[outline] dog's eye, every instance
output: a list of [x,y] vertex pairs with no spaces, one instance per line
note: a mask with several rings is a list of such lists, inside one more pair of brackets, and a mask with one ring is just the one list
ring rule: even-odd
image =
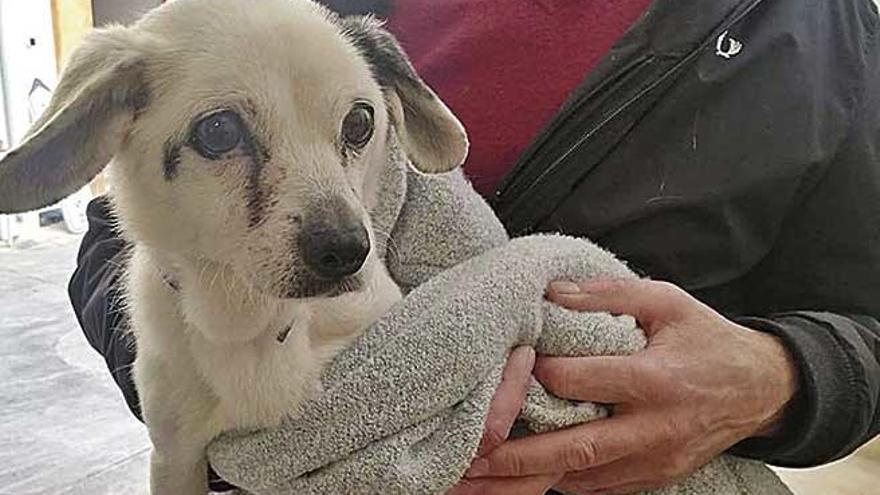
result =
[[374,111],[371,106],[363,102],[359,102],[353,107],[345,118],[342,125],[342,137],[345,144],[349,147],[357,150],[362,148],[371,140],[374,130]]
[[196,124],[192,138],[193,147],[203,156],[210,159],[217,159],[223,154],[233,150],[240,144],[244,136],[244,132],[241,120],[237,114],[228,110],[224,110],[212,114],[204,118]]

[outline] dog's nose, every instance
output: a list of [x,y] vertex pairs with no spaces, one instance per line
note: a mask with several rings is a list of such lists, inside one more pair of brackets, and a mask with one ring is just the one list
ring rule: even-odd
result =
[[341,230],[331,229],[314,231],[307,234],[308,238],[303,240],[304,260],[307,266],[318,276],[324,279],[336,280],[356,274],[360,270],[369,254],[371,245],[367,231],[362,225]]

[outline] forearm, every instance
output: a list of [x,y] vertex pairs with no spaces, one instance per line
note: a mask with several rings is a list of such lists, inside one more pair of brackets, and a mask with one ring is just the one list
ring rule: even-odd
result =
[[734,453],[784,466],[805,467],[827,463],[849,454],[880,431],[880,322],[875,318],[816,312],[791,312],[764,318],[747,318],[738,320],[744,325],[774,334],[782,340],[792,355],[800,372],[800,391],[785,417],[777,435],[770,438],[750,439],[735,447]]
[[82,242],[77,262],[77,267],[70,281],[68,289],[71,303],[82,330],[92,347],[103,356],[110,372],[122,392],[128,406],[136,416],[140,418],[139,400],[131,377],[131,365],[135,356],[134,342],[125,328],[127,320],[120,290],[120,282],[123,269],[123,260],[127,246],[114,230],[108,202],[105,197],[92,200],[88,207],[89,229]]

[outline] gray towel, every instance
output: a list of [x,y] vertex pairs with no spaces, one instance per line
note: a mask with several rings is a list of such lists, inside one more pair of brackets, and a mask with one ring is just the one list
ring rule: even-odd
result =
[[[521,344],[534,344],[540,354],[572,356],[628,354],[643,348],[647,341],[631,317],[566,311],[543,300],[545,286],[554,279],[580,280],[597,276],[633,277],[624,264],[588,241],[558,236],[536,236],[509,241],[500,223],[459,172],[437,177],[391,171],[382,188],[391,201],[377,215],[376,226],[395,226],[387,244],[387,262],[393,277],[409,292],[405,299],[332,363],[322,378],[322,390],[279,428],[267,431],[228,433],[214,442],[208,452],[211,463],[224,478],[256,494],[442,494],[460,479],[477,451],[488,407],[510,350]],[[677,486],[657,492],[672,494],[784,494],[790,492],[765,465],[723,455]],[[533,431],[544,431],[604,417],[607,411],[594,404],[576,404],[551,397],[535,382],[521,417]]]

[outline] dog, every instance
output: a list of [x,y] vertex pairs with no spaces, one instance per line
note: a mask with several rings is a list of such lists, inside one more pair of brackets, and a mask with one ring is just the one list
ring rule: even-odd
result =
[[134,25],[93,31],[70,59],[48,108],[20,146],[0,160],[0,213],[22,212],[52,204],[83,187],[107,165],[113,203],[121,233],[134,245],[126,262],[125,295],[137,348],[134,377],[152,444],[150,484],[153,494],[204,494],[207,489],[205,448],[224,430],[276,426],[315,391],[323,366],[402,297],[375,248],[381,239],[368,216],[378,202],[379,179],[387,164],[403,155],[422,173],[441,173],[458,167],[466,158],[468,141],[461,123],[414,71],[395,39],[372,17],[342,18],[310,0],[176,0],[155,9]]

